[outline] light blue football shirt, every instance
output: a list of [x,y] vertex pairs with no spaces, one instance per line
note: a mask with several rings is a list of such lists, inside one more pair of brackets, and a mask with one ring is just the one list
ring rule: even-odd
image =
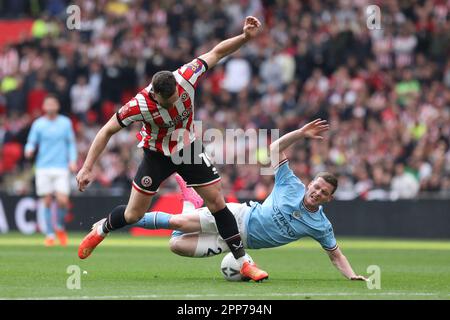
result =
[[67,117],[59,114],[55,119],[51,120],[44,116],[40,117],[33,122],[25,149],[35,151],[38,147],[38,152],[36,158],[36,169],[63,168],[67,169],[70,162],[76,162],[77,154],[74,133],[70,119]]
[[303,205],[302,201],[305,195],[306,190],[305,186],[289,167],[287,159],[275,169],[275,182],[273,190],[267,199],[261,204],[255,202],[251,202],[251,208],[247,218],[246,226],[247,230],[247,244],[250,249],[268,248],[280,246],[294,241],[307,236],[311,237],[320,243],[323,248],[327,250],[331,250],[335,249],[337,245],[332,226],[323,211],[321,205],[315,214],[307,210]]

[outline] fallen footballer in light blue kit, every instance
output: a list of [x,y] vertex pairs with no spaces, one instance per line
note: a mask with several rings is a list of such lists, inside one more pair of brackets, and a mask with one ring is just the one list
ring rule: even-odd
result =
[[[322,205],[333,199],[333,194],[337,188],[337,179],[333,174],[326,172],[319,173],[306,187],[290,168],[284,150],[302,138],[323,139],[321,134],[329,129],[326,121],[317,119],[296,130],[285,135],[273,142],[270,147],[270,154],[275,174],[275,183],[272,191],[262,204],[256,202],[244,203],[227,203],[237,221],[245,248],[256,249],[278,247],[308,236],[318,241],[329,256],[334,266],[347,278],[353,280],[368,280],[364,277],[356,274],[338,246],[334,234],[332,226],[323,211]],[[229,248],[218,233],[214,218],[206,207],[201,207],[202,203],[201,199],[192,188],[187,188],[181,177],[177,176],[177,180],[183,195],[184,205],[182,214],[174,215],[162,212],[149,212],[138,222],[134,226],[150,229],[168,229],[175,230],[170,241],[170,249],[177,254],[190,257],[206,257],[228,252]]]

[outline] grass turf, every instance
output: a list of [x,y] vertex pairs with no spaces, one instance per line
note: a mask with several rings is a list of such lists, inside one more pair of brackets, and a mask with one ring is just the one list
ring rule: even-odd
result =
[[[247,251],[270,275],[270,279],[262,283],[245,282],[239,283],[225,281],[220,272],[220,263],[223,256],[198,259],[181,257],[173,254],[168,250],[168,238],[134,238],[125,234],[114,234],[106,239],[86,261],[77,258],[77,247],[83,235],[70,233],[69,247],[44,247],[42,235],[25,236],[15,233],[5,235],[0,235],[0,298],[5,299],[195,299],[212,299],[216,300],[231,299],[337,299],[450,299],[450,241],[421,241],[366,239],[339,239],[338,243],[358,274],[369,275],[366,271],[369,265],[378,265],[381,270],[381,289],[368,289],[365,282],[346,280],[331,264],[326,254],[314,241],[305,239],[280,248]],[[72,265],[80,266],[81,274],[81,289],[68,289],[66,285],[69,275],[67,268]]]

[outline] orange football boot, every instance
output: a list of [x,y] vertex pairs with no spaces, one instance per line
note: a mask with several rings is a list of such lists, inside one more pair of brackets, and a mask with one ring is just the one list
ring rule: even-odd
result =
[[53,237],[46,237],[44,243],[44,244],[46,247],[50,247],[55,245],[55,241]]
[[268,273],[258,268],[255,263],[251,263],[247,261],[245,261],[240,271],[241,275],[245,278],[247,278],[257,282],[261,282],[269,277]]
[[62,230],[56,230],[56,234],[61,246],[66,246],[68,241],[68,237],[66,231],[61,229]]
[[97,233],[97,227],[102,224],[107,219],[105,218],[93,224],[91,232],[84,238],[79,247],[78,251],[78,255],[80,259],[84,259],[88,257],[96,247],[98,245],[104,240],[105,236],[102,236]]

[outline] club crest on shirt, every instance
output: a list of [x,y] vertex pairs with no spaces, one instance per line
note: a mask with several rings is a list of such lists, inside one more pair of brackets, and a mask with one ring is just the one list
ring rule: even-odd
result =
[[151,186],[152,182],[152,180],[150,176],[144,176],[143,178],[142,176],[141,182],[142,186],[146,187],[146,188]]
[[166,123],[161,124],[160,127],[168,128],[176,126],[179,123],[187,119],[191,114],[191,109],[184,109],[181,115],[179,114]]
[[292,212],[292,216],[297,219],[299,219],[301,216],[301,212],[297,210],[296,210]]
[[181,97],[180,97],[182,102],[184,102],[189,99],[189,97],[187,93],[185,92],[184,91],[181,95]]

